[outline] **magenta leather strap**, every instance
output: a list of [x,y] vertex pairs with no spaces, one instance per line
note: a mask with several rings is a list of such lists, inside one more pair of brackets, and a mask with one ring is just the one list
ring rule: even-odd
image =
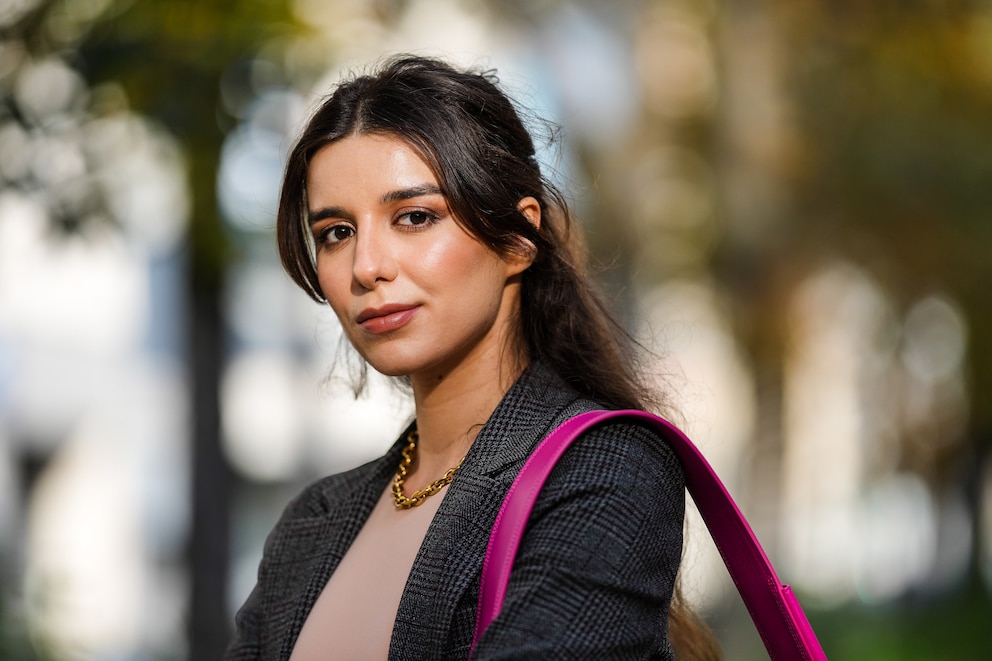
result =
[[609,420],[640,423],[658,431],[675,452],[684,467],[686,485],[735,583],[772,661],[787,660],[823,661],[827,658],[797,599],[788,585],[782,584],[752,530],[725,487],[701,453],[679,429],[663,418],[638,410],[594,411],[581,414],[560,425],[540,443],[525,463],[508,492],[494,524],[484,560],[472,651],[479,638],[501,609],[514,559],[537,496],[557,461],[574,440],[592,427]]

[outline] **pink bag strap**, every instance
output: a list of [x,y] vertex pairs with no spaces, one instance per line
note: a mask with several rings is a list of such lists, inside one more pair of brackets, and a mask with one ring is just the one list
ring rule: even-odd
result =
[[826,657],[798,601],[789,586],[782,584],[752,530],[725,487],[702,454],[677,427],[660,417],[638,410],[606,411],[601,410],[581,414],[561,424],[540,443],[525,463],[508,492],[494,524],[484,560],[475,630],[472,645],[473,652],[479,638],[501,609],[514,560],[527,522],[541,488],[557,461],[574,440],[592,427],[610,419],[641,423],[659,432],[681,461],[685,473],[686,485],[735,583],[772,660],[825,661]]

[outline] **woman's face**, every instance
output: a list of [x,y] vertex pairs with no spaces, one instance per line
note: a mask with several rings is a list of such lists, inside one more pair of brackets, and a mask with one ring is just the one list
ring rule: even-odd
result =
[[311,160],[307,185],[310,223],[316,246],[316,266],[321,289],[355,348],[376,370],[389,375],[438,379],[460,366],[499,357],[509,336],[519,299],[519,275],[531,261],[517,256],[501,257],[464,231],[452,215],[434,173],[413,148],[401,139],[384,135],[354,135],[324,146]]

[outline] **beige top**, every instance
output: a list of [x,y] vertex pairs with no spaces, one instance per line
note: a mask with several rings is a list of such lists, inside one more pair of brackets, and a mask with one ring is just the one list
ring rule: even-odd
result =
[[333,650],[333,659],[348,660],[386,659],[399,603],[411,568],[430,524],[446,492],[447,487],[418,506],[407,510],[397,510],[388,485],[362,529],[334,572],[311,610],[295,644],[290,661],[326,661]]

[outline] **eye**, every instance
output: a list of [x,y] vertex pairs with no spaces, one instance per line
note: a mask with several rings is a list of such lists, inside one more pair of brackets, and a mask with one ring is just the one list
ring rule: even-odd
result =
[[434,214],[425,210],[415,210],[403,214],[397,219],[397,223],[401,225],[417,227],[425,225],[431,224],[437,220],[437,216]]
[[353,236],[355,232],[351,226],[342,224],[332,225],[320,231],[317,236],[318,242],[328,244],[339,243]]

